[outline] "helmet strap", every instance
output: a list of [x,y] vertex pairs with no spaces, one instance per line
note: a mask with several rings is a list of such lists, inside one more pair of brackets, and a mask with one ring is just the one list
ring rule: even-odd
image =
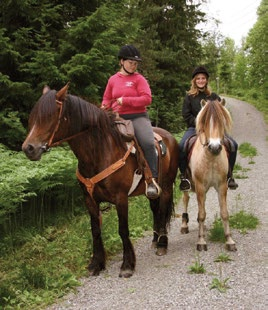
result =
[[122,67],[125,72],[130,75],[134,74],[134,72],[131,72],[127,71],[125,67],[124,68],[124,64],[122,64]]

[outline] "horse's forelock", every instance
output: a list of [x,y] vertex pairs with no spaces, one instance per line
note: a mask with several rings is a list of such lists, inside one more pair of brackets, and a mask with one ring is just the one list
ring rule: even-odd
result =
[[32,126],[30,125],[34,123],[37,125],[41,125],[44,120],[49,119],[50,116],[55,114],[56,108],[56,101],[55,97],[56,91],[54,90],[50,90],[41,96],[38,101],[34,106],[30,114],[29,119],[29,125]]
[[197,120],[196,127],[198,132],[204,132],[208,133],[208,130],[210,127],[212,123],[215,129],[216,127],[218,131],[222,136],[225,132],[227,132],[231,129],[232,121],[229,113],[227,109],[221,105],[219,101],[208,101],[204,107],[201,110],[196,120]]

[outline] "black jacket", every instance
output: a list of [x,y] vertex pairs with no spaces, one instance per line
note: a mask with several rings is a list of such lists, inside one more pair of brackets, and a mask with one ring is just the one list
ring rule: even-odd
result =
[[191,95],[187,95],[184,99],[182,111],[182,115],[186,123],[188,128],[191,127],[195,127],[195,120],[197,115],[201,109],[201,101],[202,99],[209,100],[221,100],[221,99],[216,93],[212,93],[208,96],[203,92],[199,92],[199,94],[195,96]]

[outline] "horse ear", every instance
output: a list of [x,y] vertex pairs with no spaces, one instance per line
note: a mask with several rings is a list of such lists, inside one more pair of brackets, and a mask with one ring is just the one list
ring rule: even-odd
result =
[[50,92],[50,87],[47,85],[45,85],[43,89],[43,93],[42,91],[43,95],[47,93],[49,90]]
[[66,99],[68,89],[69,87],[70,82],[68,82],[63,88],[56,93],[56,99],[59,101],[64,101],[65,97]]
[[207,102],[206,103],[205,99],[202,99],[201,102],[201,107],[204,107],[205,106]]
[[224,98],[223,98],[220,103],[221,103],[222,106],[225,106],[226,102]]

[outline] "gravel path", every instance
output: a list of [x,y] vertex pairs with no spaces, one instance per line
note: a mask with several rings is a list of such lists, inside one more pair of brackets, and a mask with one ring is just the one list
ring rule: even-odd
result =
[[[190,233],[186,235],[180,235],[180,227],[181,219],[177,218],[173,220],[169,234],[169,249],[166,257],[157,257],[150,248],[152,232],[134,244],[137,258],[136,273],[129,279],[123,279],[118,277],[121,260],[121,254],[107,263],[107,269],[98,277],[93,277],[82,279],[82,286],[78,288],[77,292],[68,295],[56,304],[46,309],[51,310],[69,309],[130,310],[195,309],[210,310],[230,309],[261,310],[268,309],[268,297],[267,293],[268,285],[267,273],[268,265],[268,210],[268,193],[267,189],[268,169],[267,152],[268,154],[267,129],[262,116],[255,108],[244,102],[226,97],[228,107],[232,114],[234,122],[233,135],[238,143],[248,142],[257,148],[258,156],[254,157],[254,164],[249,164],[249,159],[238,156],[237,161],[243,168],[249,168],[246,179],[237,179],[239,186],[237,190],[228,192],[228,204],[230,213],[235,213],[241,210],[252,213],[260,219],[261,223],[257,230],[250,231],[245,236],[232,229],[233,238],[236,242],[238,252],[227,252],[233,260],[227,263],[214,263],[215,258],[221,253],[225,252],[223,244],[208,242],[208,252],[199,252],[195,251],[198,231],[196,219],[197,213],[195,194],[191,195],[189,210],[190,219],[189,224]],[[211,188],[207,196],[207,214],[206,227],[210,228],[214,220],[215,216],[219,214],[219,208],[215,191]],[[231,287],[224,294],[215,289],[210,289],[213,278],[224,279],[229,278],[227,283]],[[206,270],[206,274],[189,274],[188,270],[198,259]],[[179,202],[176,212],[182,214],[182,202]]]

